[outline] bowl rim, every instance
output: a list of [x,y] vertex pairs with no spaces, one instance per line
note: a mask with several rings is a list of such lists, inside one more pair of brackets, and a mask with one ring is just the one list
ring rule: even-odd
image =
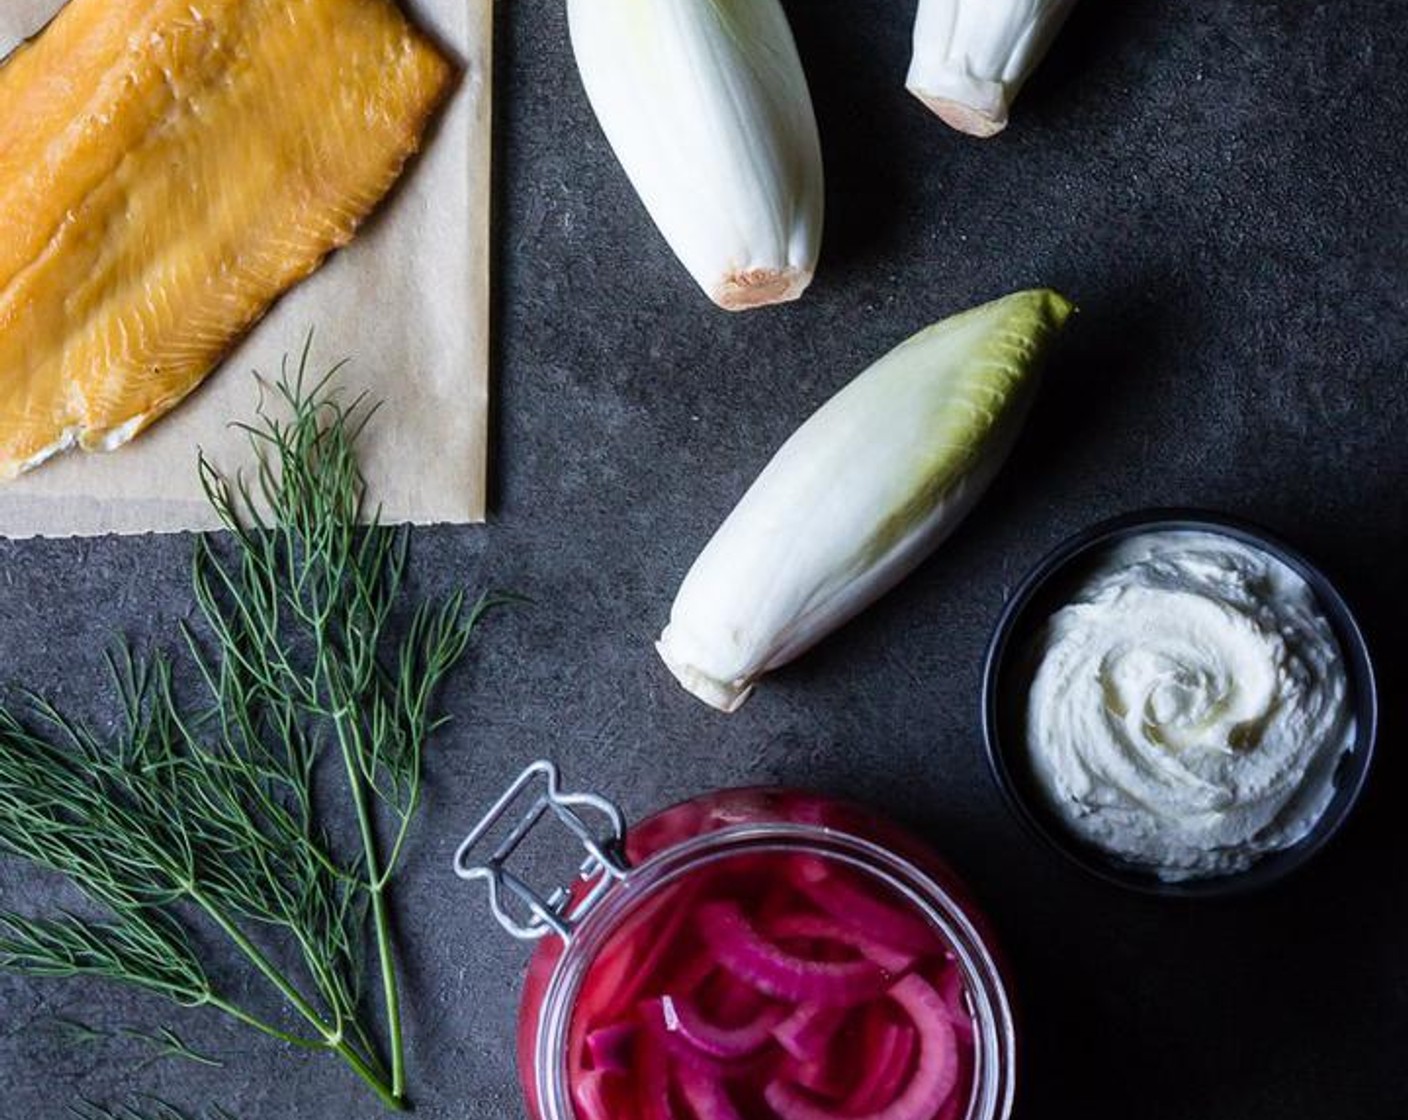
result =
[[[1356,615],[1333,580],[1299,550],[1254,521],[1205,508],[1171,506],[1135,510],[1104,519],[1063,538],[1030,568],[1005,601],[987,646],[982,669],[981,720],[988,767],[1009,810],[1039,842],[1100,881],[1145,895],[1170,898],[1207,898],[1249,894],[1285,879],[1325,848],[1341,830],[1362,797],[1372,766],[1379,725],[1379,700],[1372,654]],[[1032,806],[1008,759],[1015,745],[1004,743],[1001,692],[1009,659],[1037,619],[1028,618],[1029,610],[1049,587],[1082,560],[1120,540],[1152,532],[1200,531],[1225,536],[1268,553],[1306,580],[1331,627],[1345,661],[1356,724],[1353,744],[1340,765],[1335,796],[1306,836],[1289,847],[1265,855],[1243,870],[1200,879],[1165,881],[1082,842],[1045,812]]]

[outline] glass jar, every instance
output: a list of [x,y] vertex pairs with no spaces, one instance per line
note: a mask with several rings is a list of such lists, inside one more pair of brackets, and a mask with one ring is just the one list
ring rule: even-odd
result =
[[[455,863],[461,878],[487,880],[495,914],[511,934],[540,942],[528,968],[518,1024],[518,1065],[532,1120],[822,1120],[868,1116],[890,1120],[1008,1120],[1015,1092],[1014,1018],[987,924],[950,868],[913,836],[856,805],[786,789],[725,790],[676,805],[627,830],[619,809],[596,795],[562,793],[554,765],[540,761],[525,772],[460,847]],[[508,863],[526,836],[544,817],[560,820],[589,852],[574,885],[543,897],[511,870]],[[481,855],[507,822],[511,827],[486,859]]]

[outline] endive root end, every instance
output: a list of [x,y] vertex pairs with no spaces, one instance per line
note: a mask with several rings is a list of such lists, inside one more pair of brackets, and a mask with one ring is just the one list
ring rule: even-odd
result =
[[945,123],[956,130],[978,138],[991,138],[1006,129],[1008,121],[1005,111],[998,117],[993,117],[978,109],[960,102],[930,94],[911,86],[910,92],[923,103]]
[[668,626],[655,646],[660,657],[682,687],[705,703],[724,713],[734,713],[747,699],[754,688],[751,682],[741,686],[730,682],[722,682],[709,676],[677,656],[671,648]]
[[740,311],[767,305],[792,301],[798,299],[810,283],[813,275],[811,270],[787,267],[782,269],[756,269],[737,272],[726,275],[709,295],[718,306],[731,311]]

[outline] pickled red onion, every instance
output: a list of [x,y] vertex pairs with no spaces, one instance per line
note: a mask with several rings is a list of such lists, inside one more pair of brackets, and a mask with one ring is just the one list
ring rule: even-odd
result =
[[595,1017],[615,1021],[625,1017],[641,993],[640,989],[663,960],[684,921],[688,902],[695,892],[693,887],[681,898],[681,888],[669,888],[643,904],[634,916],[625,944],[617,951],[600,958],[593,970],[590,992],[591,1003],[584,1010]]
[[706,953],[701,953],[672,972],[665,984],[666,989],[672,992],[691,993],[700,989],[717,969],[717,963]]
[[879,994],[884,985],[884,974],[873,961],[823,962],[811,961],[792,955],[760,935],[736,903],[719,901],[703,905],[698,912],[698,924],[704,938],[723,966],[740,980],[775,998],[792,1002],[808,1001],[825,1005],[845,1006],[863,1002]]
[[706,1010],[710,1018],[723,1025],[739,1025],[759,1014],[769,1003],[768,998],[749,985],[743,984],[725,970],[719,968],[709,984],[701,989],[697,1002],[702,1010]]
[[638,1029],[634,1023],[621,1022],[593,1029],[587,1033],[585,1044],[594,1070],[610,1072],[624,1072],[629,1070],[632,1046]]
[[731,1100],[723,1083],[692,1067],[681,1066],[676,1069],[676,1078],[686,1101],[696,1120],[742,1120],[741,1114]]
[[792,1060],[783,1066],[782,1072],[786,1079],[815,1094],[833,1100],[838,1100],[845,1094],[846,1090],[841,1074],[836,1064],[824,1058],[807,1061]]
[[667,1053],[662,1046],[643,1045],[639,1049],[638,1065],[639,1069],[638,1098],[641,1120],[677,1120],[671,1097],[670,1069]]
[[933,1120],[959,1120],[966,1115],[968,1100],[955,1092],[949,1098]]
[[[698,894],[655,896],[602,955],[578,1005],[570,1079],[578,1120],[739,1120],[767,1115],[772,1120],[958,1120],[968,1108],[973,1026],[963,974],[938,927],[905,908],[904,900],[825,861],[788,855],[772,865],[782,890],[754,889],[769,868],[755,861],[727,878],[710,874]],[[881,933],[864,926],[861,913],[880,916]],[[857,913],[834,914],[845,902],[855,902]],[[905,948],[923,932],[924,948]],[[642,993],[623,1007],[625,993]]]
[[798,865],[795,881],[798,887],[815,905],[842,924],[869,938],[897,950],[916,956],[931,952],[936,934],[926,921],[879,899],[872,892],[842,876],[834,874],[820,859]]
[[578,1120],[617,1120],[617,1110],[613,1109],[608,1100],[607,1085],[608,1078],[619,1075],[602,1072],[587,1072],[580,1075],[576,1080],[573,1087],[573,1094]]
[[777,1042],[792,1056],[803,1062],[818,1060],[824,1055],[833,1037],[848,1015],[844,1008],[809,1002],[798,1005],[794,1011],[772,1029],[772,1033]]
[[[687,920],[694,900],[705,886],[701,883],[690,883],[668,888],[644,907],[634,922],[636,940],[644,941],[643,952],[622,952],[617,955],[625,969],[615,995],[608,995],[607,1009],[619,1014],[634,1004],[643,993],[643,989],[668,954],[672,943]],[[652,928],[654,919],[664,911],[665,916],[661,927]]]
[[768,927],[768,934],[779,939],[810,938],[835,941],[853,948],[895,977],[901,975],[915,963],[916,955],[890,946],[871,936],[863,930],[825,915],[794,911],[775,920]]
[[655,1014],[657,1007],[666,1030],[677,1034],[688,1041],[706,1055],[728,1060],[743,1058],[757,1051],[772,1037],[774,1029],[787,1015],[786,1009],[775,1005],[765,1007],[749,1022],[737,1027],[724,1027],[708,1022],[688,998],[665,995],[660,1001],[651,1001],[649,1013]]
[[884,1107],[894,1101],[905,1083],[915,1049],[915,1030],[911,1027],[888,1022],[880,1025],[866,1048],[866,1066],[861,1080],[846,1098],[841,1110],[848,1115],[864,1115]]
[[949,1019],[960,1039],[971,1043],[974,1034],[972,1019],[965,1004],[965,988],[960,970],[956,964],[947,961],[935,985],[940,994],[949,1013]]
[[860,1115],[829,1109],[817,1103],[794,1085],[780,1078],[771,1082],[764,1091],[765,1101],[782,1120],[931,1120],[953,1093],[958,1079],[958,1056],[956,1039],[942,998],[933,986],[916,974],[910,974],[893,986],[889,994],[908,1014],[919,1039],[919,1059],[910,1081],[891,1102],[872,1112]]

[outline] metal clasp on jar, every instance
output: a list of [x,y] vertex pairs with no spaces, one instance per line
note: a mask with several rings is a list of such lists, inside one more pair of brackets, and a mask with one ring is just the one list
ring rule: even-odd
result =
[[[625,816],[613,802],[592,793],[562,793],[557,765],[542,759],[527,767],[459,846],[454,856],[454,872],[465,881],[482,880],[488,883],[490,908],[501,926],[516,938],[536,941],[552,932],[569,942],[576,927],[611,888],[626,876],[630,868],[624,856]],[[588,853],[578,872],[580,880],[591,885],[580,894],[569,887],[558,887],[545,897],[507,867],[510,859],[548,812],[567,828]],[[477,849],[487,846],[496,827],[526,801],[531,798],[503,839],[484,858]],[[604,818],[605,831],[594,830],[579,810],[585,809]],[[516,916],[509,906],[515,898],[527,910],[526,916]]]

